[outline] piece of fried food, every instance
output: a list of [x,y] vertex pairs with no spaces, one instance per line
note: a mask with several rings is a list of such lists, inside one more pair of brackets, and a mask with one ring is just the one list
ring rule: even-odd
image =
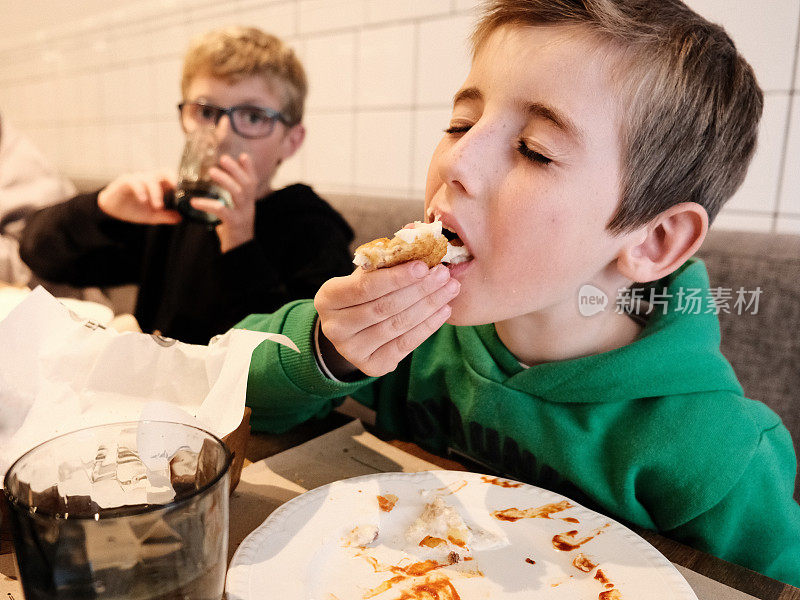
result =
[[448,247],[448,240],[442,233],[442,226],[440,222],[424,223],[417,221],[396,232],[394,238],[379,238],[357,247],[353,263],[368,271],[392,266],[414,260],[422,260],[430,268],[441,262],[447,253]]

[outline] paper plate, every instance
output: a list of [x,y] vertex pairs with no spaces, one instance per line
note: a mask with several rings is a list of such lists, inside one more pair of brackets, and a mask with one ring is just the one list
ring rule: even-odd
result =
[[[559,495],[533,486],[472,473],[434,471],[417,473],[388,473],[358,477],[319,487],[284,504],[245,539],[234,556],[228,572],[226,590],[228,600],[279,598],[286,600],[412,600],[417,598],[503,600],[546,599],[698,600],[693,591],[673,565],[645,540],[620,524]],[[428,505],[445,511],[436,518],[419,520]]]

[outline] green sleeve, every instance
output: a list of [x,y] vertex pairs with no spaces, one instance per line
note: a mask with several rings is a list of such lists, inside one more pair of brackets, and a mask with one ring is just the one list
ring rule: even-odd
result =
[[286,335],[296,344],[300,352],[268,340],[256,347],[252,354],[247,383],[246,405],[252,409],[251,424],[254,430],[275,433],[281,433],[313,417],[323,417],[346,396],[369,384],[374,380],[367,378],[351,383],[337,382],[326,377],[320,370],[316,362],[313,335],[317,315],[311,300],[301,300],[287,304],[273,314],[251,315],[235,326],[239,328]]
[[738,481],[722,500],[708,510],[665,534],[714,555],[746,567],[788,584],[800,587],[800,505],[792,498],[796,468],[796,461],[789,432],[780,424],[763,432],[756,451]]

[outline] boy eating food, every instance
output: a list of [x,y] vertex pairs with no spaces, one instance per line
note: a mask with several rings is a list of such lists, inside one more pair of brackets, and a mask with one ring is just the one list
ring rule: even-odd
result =
[[[393,436],[409,438],[437,454],[452,452],[480,462],[488,469],[582,498],[608,513],[794,585],[800,585],[800,507],[792,498],[796,461],[790,437],[778,416],[761,403],[746,398],[730,366],[719,351],[720,330],[715,314],[680,311],[681,290],[710,287],[703,262],[691,258],[704,239],[711,220],[742,181],[755,147],[763,97],[752,71],[722,29],[702,19],[678,0],[495,0],[489,3],[474,35],[471,73],[454,97],[452,117],[430,163],[426,189],[426,221],[438,220],[463,243],[472,259],[446,268],[414,261],[383,269],[364,270],[325,282],[312,302],[293,302],[272,315],[252,315],[239,326],[288,334],[303,350],[300,354],[268,344],[255,349],[247,392],[256,428],[279,431],[327,410],[346,394],[376,409],[378,426]],[[604,311],[587,319],[578,310],[578,290],[589,284],[611,297],[639,282],[666,290],[669,300],[664,311]]]

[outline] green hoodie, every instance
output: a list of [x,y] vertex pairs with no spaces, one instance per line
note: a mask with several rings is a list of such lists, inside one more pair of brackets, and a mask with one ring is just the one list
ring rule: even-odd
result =
[[286,334],[302,349],[300,354],[276,344],[261,344],[252,355],[247,394],[254,428],[279,432],[313,416],[325,415],[346,394],[377,410],[377,424],[389,434],[410,439],[437,454],[453,454],[478,463],[480,468],[555,490],[618,518],[658,531],[710,553],[800,587],[800,506],[792,499],[796,461],[790,436],[777,415],[762,403],[746,399],[732,369],[719,350],[720,332],[715,313],[680,310],[678,289],[709,289],[704,263],[694,259],[657,285],[666,287],[667,308],[654,310],[638,339],[630,345],[602,354],[524,368],[500,341],[493,325],[470,327],[443,326],[387,376],[350,383],[333,382],[321,373],[314,358],[313,332],[316,315],[311,301],[294,302],[271,315],[250,315],[238,327]]

